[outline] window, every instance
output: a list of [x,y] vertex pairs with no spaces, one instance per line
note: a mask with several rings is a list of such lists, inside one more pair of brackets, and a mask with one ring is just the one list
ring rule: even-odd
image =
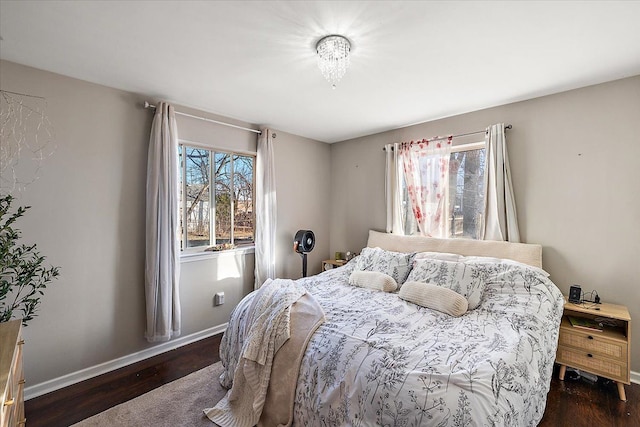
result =
[[254,197],[254,172],[255,156],[236,153],[210,150],[205,148],[181,145],[179,149],[180,181],[180,227],[181,247],[183,251],[197,248],[218,250],[254,244],[254,229],[255,221],[253,201]]
[[[449,181],[448,238],[465,238],[478,239],[484,213],[485,191],[485,148],[476,148],[480,146],[484,146],[484,142],[460,147],[463,149],[454,147],[450,156],[449,169]],[[405,234],[418,234],[417,224],[411,209],[411,202],[403,181],[403,206],[405,222]]]

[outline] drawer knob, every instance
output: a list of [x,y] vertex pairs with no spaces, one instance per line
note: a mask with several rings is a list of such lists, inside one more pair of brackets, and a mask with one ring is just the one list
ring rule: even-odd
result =
[[593,336],[588,336],[588,339],[593,340],[594,339]]
[[591,354],[587,354],[588,357],[592,358],[594,356]]

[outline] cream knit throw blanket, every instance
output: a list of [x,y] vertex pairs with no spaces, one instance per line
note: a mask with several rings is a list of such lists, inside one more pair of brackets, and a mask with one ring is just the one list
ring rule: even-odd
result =
[[221,426],[252,427],[258,423],[264,404],[269,382],[274,355],[278,350],[290,337],[290,306],[306,293],[306,290],[291,280],[280,279],[272,280],[268,279],[258,291],[252,302],[253,309],[250,311],[252,318],[248,324],[249,328],[243,344],[241,355],[233,377],[233,386],[222,400],[213,408],[203,410],[209,419]]

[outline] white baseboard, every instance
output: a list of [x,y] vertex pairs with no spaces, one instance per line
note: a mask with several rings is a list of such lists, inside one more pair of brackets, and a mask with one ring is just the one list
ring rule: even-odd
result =
[[90,367],[56,378],[37,384],[30,386],[24,388],[24,399],[26,400],[37,397],[100,375],[149,358],[160,354],[183,346],[211,336],[224,332],[227,327],[227,323],[220,325],[166,342],[159,344],[147,349]]
[[630,380],[631,382],[636,384],[640,384],[640,373],[638,372],[631,371],[630,376]]

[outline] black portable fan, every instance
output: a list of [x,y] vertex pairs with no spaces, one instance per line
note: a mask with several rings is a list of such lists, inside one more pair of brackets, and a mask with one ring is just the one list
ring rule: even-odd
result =
[[294,246],[293,244],[294,251],[300,254],[302,258],[302,277],[307,277],[307,253],[312,251],[315,245],[315,236],[312,230],[299,230],[296,234],[294,240]]

